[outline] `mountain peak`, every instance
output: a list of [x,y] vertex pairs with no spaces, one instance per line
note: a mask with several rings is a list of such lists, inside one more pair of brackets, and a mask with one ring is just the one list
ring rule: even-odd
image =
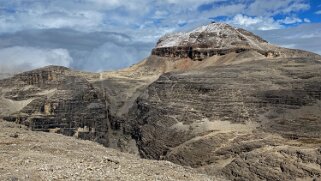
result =
[[213,22],[211,23],[210,23],[206,25],[204,25],[193,30],[191,31],[194,32],[207,32],[205,31],[212,32],[225,30],[231,28],[233,29],[233,27],[228,24],[219,22]]
[[223,49],[233,48],[237,47],[262,49],[268,42],[250,32],[242,29],[238,29],[231,26],[225,23],[210,23],[210,24],[199,27],[189,32],[184,32],[168,34],[162,37],[158,42],[156,48],[175,47],[184,47],[186,46],[198,48],[225,48]]
[[164,57],[183,58],[189,58],[193,60],[201,60],[216,55],[224,55],[233,52],[238,53],[246,51],[255,51],[267,57],[287,57],[302,56],[302,53],[312,56],[316,56],[315,54],[303,52],[303,51],[287,49],[272,45],[260,37],[246,30],[240,28],[236,28],[226,23],[218,23],[214,22],[197,28],[189,32],[182,32],[167,34],[159,39],[156,46],[152,51],[152,55]]

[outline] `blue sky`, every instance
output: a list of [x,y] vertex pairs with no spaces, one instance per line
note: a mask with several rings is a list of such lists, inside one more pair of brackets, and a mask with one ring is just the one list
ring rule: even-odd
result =
[[119,69],[135,63],[147,56],[159,37],[167,33],[178,31],[186,31],[213,21],[225,22],[254,32],[271,42],[287,47],[305,49],[321,54],[321,0],[315,0],[177,0],[64,0],[0,0],[0,71],[19,71],[52,64],[57,64],[88,71],[98,71]]

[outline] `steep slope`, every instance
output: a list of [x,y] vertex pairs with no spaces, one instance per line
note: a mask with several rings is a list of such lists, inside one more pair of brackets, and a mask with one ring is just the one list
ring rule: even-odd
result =
[[199,181],[218,180],[224,180],[200,174],[195,173],[195,171],[189,168],[185,168],[165,161],[153,161],[141,159],[129,154],[120,153],[115,150],[106,148],[93,142],[77,140],[77,139],[50,133],[34,132],[28,131],[26,127],[6,122],[0,120],[0,180],[127,180],[183,180]]
[[0,80],[1,89],[0,96],[0,116],[7,121],[12,121],[29,126],[32,130],[41,131],[52,131],[71,136],[75,134],[84,139],[94,140],[107,146],[108,144],[108,104],[102,94],[89,83],[84,77],[89,78],[93,78],[98,75],[87,73],[76,72],[63,67],[53,66],[43,68],[15,75],[11,78]]
[[96,88],[104,90],[108,96],[109,101],[111,104],[111,114],[117,117],[126,119],[129,110],[137,98],[146,88],[150,84],[159,78],[163,73],[180,70],[188,70],[191,68],[199,65],[199,63],[191,61],[188,59],[183,59],[175,61],[165,57],[160,57],[152,55],[146,59],[137,64],[133,65],[132,67],[114,72],[104,72],[100,73],[100,79],[98,80],[94,79],[91,81]]

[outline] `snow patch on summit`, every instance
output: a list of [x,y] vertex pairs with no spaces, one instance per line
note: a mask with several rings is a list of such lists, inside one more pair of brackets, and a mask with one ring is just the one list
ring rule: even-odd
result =
[[194,34],[196,36],[202,33],[215,33],[219,35],[220,34],[231,34],[235,33],[236,29],[227,24],[223,23],[210,23],[212,24],[202,26],[195,29],[189,32],[183,32],[166,34],[165,36],[161,37],[158,43],[157,44],[157,48],[172,47],[179,46],[182,44],[189,43],[187,42],[194,43],[191,41],[195,40]]
[[172,47],[179,46],[181,42],[186,41],[188,41],[189,37],[189,33],[185,33],[179,32],[181,33],[174,33],[168,34],[162,37],[159,41],[157,45],[157,47]]
[[158,42],[156,48],[179,47],[193,46],[198,47],[202,45],[206,47],[219,48],[241,48],[239,47],[253,48],[261,50],[266,48],[267,43],[261,40],[257,37],[249,32],[245,34],[241,32],[246,32],[245,30],[240,31],[237,29],[227,24],[223,23],[212,23],[207,25],[199,27],[189,32],[185,32],[168,34],[162,37]]

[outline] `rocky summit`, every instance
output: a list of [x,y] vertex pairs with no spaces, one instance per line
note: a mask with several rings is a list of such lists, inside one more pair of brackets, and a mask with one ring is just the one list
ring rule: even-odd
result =
[[[198,60],[200,61],[215,55],[225,55],[234,52],[239,53],[253,50],[266,57],[283,57],[292,56],[290,57],[298,56],[300,57],[305,52],[297,50],[290,50],[274,46],[270,44],[265,40],[243,29],[238,28],[238,29],[224,23],[213,23],[197,28],[191,32],[181,33],[175,33],[166,35],[158,41],[156,47],[152,50],[152,54],[158,56],[176,58],[189,58],[193,60]],[[307,56],[315,56],[308,53]]]
[[90,73],[76,71],[63,67],[51,66],[19,74],[0,80],[0,115],[3,120],[26,125],[32,130],[58,133],[83,139],[95,141],[104,145],[145,158],[157,160],[165,160],[188,167],[192,167],[193,172],[209,176],[209,180],[216,178],[231,180],[316,180],[321,178],[321,56],[310,52],[279,47],[271,44],[250,32],[222,23],[212,23],[189,32],[169,34],[160,39],[149,57],[137,64],[125,69],[113,72]]

